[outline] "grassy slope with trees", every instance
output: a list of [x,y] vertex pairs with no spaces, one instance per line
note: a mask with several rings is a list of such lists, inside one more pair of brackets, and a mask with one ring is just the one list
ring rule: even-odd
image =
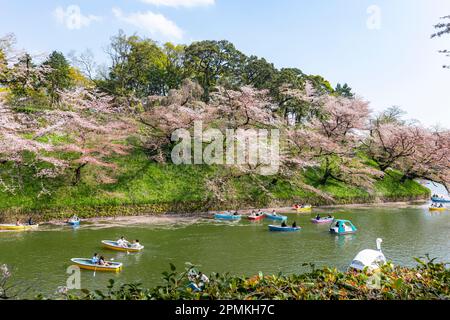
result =
[[[317,205],[323,204],[422,199],[429,197],[429,191],[413,179],[425,178],[446,184],[449,180],[445,152],[431,152],[435,157],[429,158],[429,148],[445,151],[448,132],[431,132],[401,119],[401,113],[395,108],[376,116],[370,116],[367,103],[356,97],[349,86],[338,84],[335,89],[322,76],[308,75],[295,68],[277,69],[263,58],[244,55],[227,41],[200,41],[187,46],[168,44],[161,46],[151,40],[121,33],[113,38],[108,51],[111,61],[108,67],[97,67],[90,52],[72,56],[72,64],[61,53],[53,52],[45,61],[38,63],[28,54],[14,52],[14,36],[0,38],[0,79],[2,122],[7,124],[6,131],[0,133],[0,208],[2,212],[19,213],[36,212],[42,218],[48,219],[76,212],[82,216],[199,211],[217,209],[290,205],[295,202],[307,202]],[[248,170],[236,175],[233,169],[216,166],[175,166],[167,161],[167,150],[174,146],[163,139],[178,126],[188,129],[192,119],[183,119],[168,129],[164,121],[184,116],[183,110],[213,109],[217,100],[229,109],[228,113],[241,120],[247,118],[244,125],[222,122],[222,117],[216,115],[210,126],[240,128],[279,128],[291,131],[291,139],[307,145],[307,151],[289,144],[289,158],[278,176],[258,176]],[[354,131],[371,131],[366,140],[360,141]],[[308,165],[292,165],[305,161]]]

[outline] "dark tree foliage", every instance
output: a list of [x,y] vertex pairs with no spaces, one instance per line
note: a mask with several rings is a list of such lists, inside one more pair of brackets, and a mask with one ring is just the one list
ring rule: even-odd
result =
[[[450,15],[446,15],[448,16],[441,17],[441,20],[446,21],[437,24],[433,27],[437,30],[434,34],[431,35],[432,38],[440,37],[447,34],[450,34],[450,22],[448,22],[450,19]],[[450,51],[447,49],[443,50],[438,51],[448,57],[450,57]],[[444,65],[443,68],[445,68],[450,69],[450,65]]]
[[70,70],[71,66],[63,54],[59,52],[54,51],[43,64],[49,67],[49,71],[47,72],[45,77],[47,90],[50,97],[50,101],[52,105],[59,101],[59,91],[70,88],[72,85],[72,79],[70,75]]
[[234,45],[226,40],[220,41],[205,41],[195,42],[186,48],[185,57],[185,67],[192,76],[204,88],[204,101],[209,101],[210,92],[213,87],[220,83],[231,86],[240,84],[240,74],[246,59],[245,55],[236,49]]
[[346,82],[343,86],[339,83],[338,83],[335,89],[335,93],[341,96],[348,98],[353,98],[354,96],[354,94],[352,93],[352,89]]

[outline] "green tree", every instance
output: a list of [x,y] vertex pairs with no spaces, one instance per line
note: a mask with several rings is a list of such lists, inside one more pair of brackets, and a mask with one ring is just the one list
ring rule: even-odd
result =
[[183,79],[183,60],[184,47],[175,45],[168,43],[162,48],[151,39],[141,38],[135,35],[127,37],[121,30],[118,35],[112,38],[111,44],[108,51],[112,62],[107,79],[100,83],[101,87],[114,94],[119,96],[143,98],[153,95],[166,95],[170,89],[179,87]]
[[352,88],[347,85],[349,84],[345,83],[346,84],[342,85],[339,83],[338,83],[335,89],[335,93],[341,96],[348,98],[353,98],[354,96],[354,94],[352,92]]
[[245,55],[238,51],[233,44],[225,40],[220,41],[208,41],[194,42],[186,48],[185,57],[185,67],[190,74],[197,80],[204,90],[204,101],[209,102],[210,90],[219,83],[231,86],[238,84],[240,78],[239,74],[245,61]]
[[54,51],[43,64],[43,65],[48,67],[49,69],[45,76],[47,90],[50,98],[51,105],[59,101],[59,91],[70,88],[73,83],[71,75],[71,67],[69,63],[63,54],[59,52]]
[[250,85],[258,89],[269,89],[277,74],[277,70],[272,63],[267,62],[264,58],[259,58],[255,56],[250,56],[246,60],[242,70],[242,85]]
[[171,89],[179,89],[184,79],[189,77],[188,71],[184,69],[185,48],[187,48],[183,45],[176,45],[169,42],[165,44],[163,49],[165,56],[164,68],[165,70],[164,78],[165,82],[165,94]]
[[7,80],[8,65],[7,64],[6,56],[3,50],[0,47],[0,85],[5,85]]

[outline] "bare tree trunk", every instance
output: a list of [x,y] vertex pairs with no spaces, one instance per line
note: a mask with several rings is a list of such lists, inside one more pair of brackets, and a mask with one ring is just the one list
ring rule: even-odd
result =
[[77,186],[81,180],[81,170],[88,164],[86,163],[82,163],[84,164],[80,164],[75,170],[75,175],[72,184],[73,186]]

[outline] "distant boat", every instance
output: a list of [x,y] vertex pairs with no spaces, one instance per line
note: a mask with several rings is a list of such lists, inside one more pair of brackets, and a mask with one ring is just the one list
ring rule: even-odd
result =
[[243,217],[240,215],[235,215],[228,213],[224,214],[215,214],[215,219],[219,220],[223,220],[234,221],[239,220]]
[[135,247],[135,248],[128,246],[127,247],[119,246],[116,241],[103,240],[102,243],[104,246],[105,247],[112,250],[124,252],[129,252],[133,253],[142,251],[144,248],[144,246],[140,245],[139,247]]
[[365,270],[367,268],[368,271],[374,271],[379,269],[383,265],[387,263],[386,258],[382,252],[381,247],[382,239],[378,238],[376,242],[377,246],[377,250],[367,249],[359,252],[350,265],[350,268],[361,271]]
[[329,218],[327,217],[325,218],[319,218],[321,219],[313,218],[312,217],[311,222],[315,224],[330,224],[334,221],[334,217]]
[[301,230],[301,227],[288,227],[290,226],[285,227],[272,225],[269,225],[269,230],[275,232],[295,232]]
[[265,217],[265,215],[263,214],[259,215],[255,215],[251,214],[253,215],[248,216],[248,220],[253,221],[259,221],[264,219]]
[[450,199],[446,198],[442,196],[435,196],[430,199],[434,202],[441,203],[450,203]]
[[430,206],[429,211],[447,211],[447,208],[445,207],[439,208],[441,207],[431,207]]
[[288,219],[287,216],[276,215],[269,213],[264,213],[265,217],[268,219],[276,221],[286,221]]
[[28,231],[37,229],[39,226],[38,224],[34,225],[24,225],[6,224],[0,224],[0,231]]
[[347,220],[335,220],[330,228],[330,232],[335,234],[342,235],[355,233],[358,229],[353,225],[351,221]]
[[300,213],[311,212],[313,208],[311,205],[306,205],[308,206],[301,207],[297,207],[296,209],[298,213]]
[[81,221],[80,220],[76,220],[70,219],[67,223],[72,226],[80,226]]
[[70,260],[76,265],[82,269],[87,270],[95,271],[112,272],[120,272],[122,269],[123,265],[122,263],[114,262],[107,262],[108,264],[107,266],[94,264],[91,259],[79,258],[74,258]]

